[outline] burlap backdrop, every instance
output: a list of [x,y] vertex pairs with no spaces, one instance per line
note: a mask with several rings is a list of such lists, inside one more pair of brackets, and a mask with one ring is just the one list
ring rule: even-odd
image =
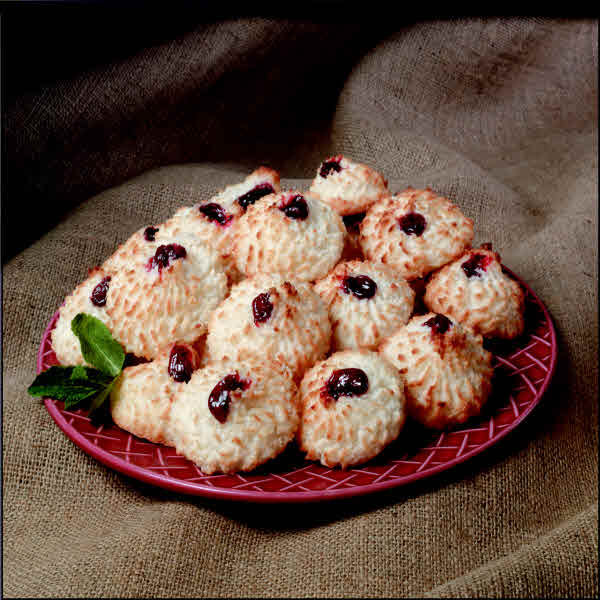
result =
[[[4,266],[4,373],[3,420],[4,593],[8,596],[573,596],[598,594],[597,540],[597,25],[596,21],[478,20],[415,23],[391,33],[376,27],[246,19],[190,27],[190,32],[93,71],[31,93],[8,105],[5,123],[9,175],[21,196],[3,199],[13,207],[6,228],[24,228],[32,198],[60,223]],[[24,390],[34,377],[35,357],[44,327],[66,294],[121,241],[143,224],[159,222],[178,207],[238,180],[260,162],[281,170],[286,185],[306,187],[320,160],[335,151],[375,166],[389,178],[391,190],[428,184],[455,199],[476,224],[476,241],[492,241],[507,265],[527,280],[547,305],[557,327],[560,351],[555,381],[540,408],[505,441],[476,460],[424,482],[371,497],[325,505],[266,507],[215,502],[164,492],[114,473],[83,453],[59,431],[39,401],[31,399]]]

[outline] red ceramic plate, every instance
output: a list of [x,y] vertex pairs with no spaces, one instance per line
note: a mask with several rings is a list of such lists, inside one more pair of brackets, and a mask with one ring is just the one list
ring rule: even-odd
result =
[[[44,400],[46,408],[63,432],[83,450],[111,468],[142,481],[174,491],[208,497],[255,502],[294,502],[317,501],[366,494],[406,484],[436,474],[471,458],[497,442],[520,424],[540,401],[555,370],[557,351],[555,331],[547,310],[531,289],[506,268],[507,273],[521,283],[526,293],[526,332],[517,340],[488,348],[494,353],[495,378],[493,395],[487,403],[483,414],[454,430],[441,433],[424,430],[413,422],[406,425],[398,440],[375,459],[360,467],[344,470],[327,468],[315,463],[305,461],[296,448],[290,446],[281,456],[249,474],[207,476],[196,466],[170,448],[139,439],[114,425],[94,427],[83,410],[65,410],[62,402],[49,399]],[[50,341],[50,333],[58,317],[56,313],[45,331],[38,356],[37,373],[57,363]]]

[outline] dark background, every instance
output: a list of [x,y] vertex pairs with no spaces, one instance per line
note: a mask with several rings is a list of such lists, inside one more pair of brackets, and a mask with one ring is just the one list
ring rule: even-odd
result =
[[[248,111],[248,130],[243,134],[261,139],[265,144],[302,127],[302,123],[330,114],[343,77],[334,81],[328,74],[327,61],[344,61],[350,66],[353,60],[399,24],[380,20],[378,10],[353,21],[339,11],[342,4],[347,12],[351,3],[331,2],[304,2],[294,9],[275,2],[257,4],[200,2],[150,3],[146,2],[6,3],[2,5],[2,111],[3,115],[2,224],[2,262],[7,261],[60,221],[67,211],[90,196],[158,165],[219,159],[210,153],[210,141],[198,145],[186,126],[186,111],[211,110],[225,115],[230,111]],[[96,118],[82,111],[81,118],[72,118],[78,107],[69,103],[57,104],[54,113],[40,114],[39,106],[72,82],[74,102],[85,105],[86,78],[96,86],[110,85],[101,78],[105,71],[142,51],[154,48],[223,19],[254,14],[339,24],[339,37],[332,39],[331,56],[323,56],[323,63],[308,65],[303,73],[283,69],[266,50],[262,64],[251,64],[221,85],[231,89],[229,106],[222,106],[200,90],[172,99],[173,112],[151,113],[151,97],[144,132],[133,114],[109,115],[113,123],[109,131],[101,110]],[[269,98],[261,98],[260,77],[277,78],[288,106],[288,122],[271,122]],[[99,156],[97,169],[84,166],[86,153]],[[239,142],[239,131],[228,131],[224,123],[225,134],[232,136],[232,146]],[[132,156],[131,139],[137,138],[138,156]],[[302,79],[310,80],[310,93],[303,93]],[[70,128],[60,127],[65,120],[71,124]],[[62,110],[71,116],[62,120]],[[160,145],[161,136],[169,141]],[[160,136],[168,128],[171,133]]]

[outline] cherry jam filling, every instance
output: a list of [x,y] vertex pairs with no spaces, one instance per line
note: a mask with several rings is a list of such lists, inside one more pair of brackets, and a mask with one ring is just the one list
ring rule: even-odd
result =
[[363,275],[358,275],[356,276],[348,276],[344,278],[341,285],[341,289],[347,294],[352,293],[357,299],[367,299],[372,298],[375,294],[377,289],[377,285],[370,277]]
[[150,258],[146,266],[147,270],[149,271],[156,267],[157,267],[160,273],[163,268],[167,268],[172,260],[175,260],[185,258],[187,254],[186,249],[178,244],[170,244],[166,245],[160,245],[157,249],[154,256]]
[[102,307],[106,305],[106,298],[108,291],[109,287],[109,283],[111,280],[111,276],[106,276],[95,286],[91,294],[90,299],[93,304],[98,307]]
[[468,278],[475,277],[481,277],[486,270],[488,265],[494,260],[490,256],[481,254],[473,254],[469,259],[462,263],[462,268]]
[[422,324],[431,328],[433,332],[443,334],[452,326],[452,322],[445,316],[441,314],[437,314],[437,315],[429,319]]
[[427,223],[425,218],[421,214],[412,212],[404,215],[398,219],[399,226],[404,233],[408,235],[412,235],[421,236],[426,228]]
[[356,368],[343,369],[335,370],[327,381],[321,392],[322,397],[326,400],[331,399],[337,400],[340,396],[360,396],[367,392],[369,387],[367,374],[363,370]]
[[199,207],[199,210],[209,221],[218,223],[220,225],[225,226],[229,224],[233,218],[233,215],[228,214],[223,207],[216,203],[207,203]]
[[151,227],[147,227],[144,231],[143,235],[145,240],[150,242],[155,241],[155,234],[160,230],[157,228]]
[[249,205],[254,204],[258,200],[263,197],[270,194],[274,193],[275,191],[272,185],[268,183],[259,184],[241,196],[237,198],[237,202],[245,211]]
[[319,175],[324,178],[326,178],[333,172],[340,172],[342,169],[340,162],[342,158],[334,157],[323,162],[320,168]]
[[351,215],[346,215],[342,217],[344,223],[348,232],[355,233],[359,233],[359,227],[366,214],[367,213],[359,213]]
[[208,406],[211,413],[220,423],[225,423],[229,413],[231,398],[230,392],[238,390],[246,390],[250,385],[251,381],[242,379],[237,372],[235,373],[226,375],[222,380],[218,382],[209,395]]
[[292,197],[283,204],[278,207],[289,218],[297,220],[305,220],[308,216],[309,211],[306,201],[302,195],[299,194]]
[[252,303],[252,311],[255,325],[258,326],[262,323],[266,322],[271,316],[273,309],[273,305],[270,300],[270,293],[262,293],[255,297]]
[[168,365],[168,372],[170,377],[177,382],[183,382],[188,383],[191,378],[194,368],[192,352],[187,347],[179,345],[174,345],[171,350]]

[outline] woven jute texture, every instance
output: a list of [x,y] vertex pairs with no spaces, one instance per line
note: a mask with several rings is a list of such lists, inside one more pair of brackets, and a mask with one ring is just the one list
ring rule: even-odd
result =
[[[598,593],[597,229],[598,23],[591,20],[499,19],[428,20],[385,29],[373,23],[332,24],[294,20],[249,18],[190,25],[188,32],[25,94],[5,106],[5,153],[14,196],[2,199],[11,206],[6,229],[25,231],[31,210],[46,211],[49,225],[36,241],[6,262],[3,271],[3,591],[5,596],[66,597],[368,597],[443,596],[596,597]],[[119,475],[87,456],[60,432],[40,402],[25,393],[35,374],[36,353],[44,328],[66,294],[136,228],[167,218],[177,207],[204,198],[264,163],[281,171],[284,185],[305,189],[323,157],[342,152],[385,173],[393,190],[426,185],[453,198],[475,222],[476,242],[492,241],[505,263],[531,285],[549,309],[557,329],[560,356],[554,382],[540,406],[512,435],[474,460],[421,483],[354,500],[303,506],[255,506],[213,501],[169,493]]]

